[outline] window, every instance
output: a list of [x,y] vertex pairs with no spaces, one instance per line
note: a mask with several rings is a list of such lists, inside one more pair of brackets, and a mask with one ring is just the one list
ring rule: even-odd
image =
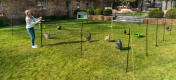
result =
[[43,7],[44,8],[46,9],[47,7],[47,0],[44,0]]
[[173,8],[176,8],[176,1],[174,1],[173,4]]
[[47,7],[47,0],[42,0],[37,2],[37,7],[41,8],[42,9],[46,9]]
[[2,5],[1,0],[0,1],[0,11],[2,11]]
[[77,9],[80,9],[80,1],[77,1]]
[[159,1],[155,3],[155,7],[159,8],[162,7],[162,2]]
[[91,8],[90,2],[88,2],[86,3],[87,9],[90,8]]

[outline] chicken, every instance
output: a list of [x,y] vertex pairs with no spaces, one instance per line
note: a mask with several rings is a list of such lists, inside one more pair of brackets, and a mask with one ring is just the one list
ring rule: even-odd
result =
[[124,34],[127,34],[127,32],[128,31],[124,30]]
[[44,32],[44,36],[46,39],[50,39],[50,33]]
[[170,29],[168,25],[166,28],[167,31],[170,31]]
[[116,48],[120,50],[122,50],[122,41],[119,39],[118,39],[116,44]]
[[63,29],[62,28],[62,26],[58,25],[57,28],[59,30]]
[[108,33],[105,37],[105,41],[110,41],[110,35]]
[[89,35],[85,37],[86,42],[87,41],[90,41],[91,39],[91,33],[89,31]]

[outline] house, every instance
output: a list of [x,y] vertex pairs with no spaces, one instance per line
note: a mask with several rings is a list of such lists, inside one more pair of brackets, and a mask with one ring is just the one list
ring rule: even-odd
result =
[[29,9],[33,10],[34,13],[32,13],[36,16],[43,16],[60,15],[70,15],[68,16],[72,17],[74,11],[78,9],[95,8],[103,8],[104,3],[103,2],[102,0],[0,0],[0,15],[3,16],[1,15],[9,17],[14,16],[17,18],[21,17],[25,17],[24,11],[27,9]]
[[172,2],[171,0],[166,2],[167,1],[155,0],[148,0],[151,1],[153,4],[154,2],[154,7],[161,8],[163,10],[168,10],[172,8],[176,8],[176,1],[173,0]]
[[2,11],[2,7],[1,0],[0,1],[0,16],[3,16]]

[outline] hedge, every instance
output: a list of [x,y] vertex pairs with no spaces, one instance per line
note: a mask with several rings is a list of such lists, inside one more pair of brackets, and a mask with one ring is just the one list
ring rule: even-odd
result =
[[[64,20],[69,19],[67,15],[62,15],[58,16],[43,16],[43,19],[47,21],[49,20],[53,21],[51,20]],[[11,24],[11,19],[6,17],[0,17],[0,27],[10,26]],[[13,25],[26,24],[25,19],[26,18],[16,18],[18,19],[13,19]]]
[[158,9],[153,9],[155,10],[151,10],[148,14],[149,18],[162,18],[164,16],[164,12],[162,10]]
[[0,17],[0,27],[2,27],[10,25],[10,20],[8,18],[4,17]]
[[95,14],[96,15],[103,15],[103,9],[99,8],[97,10],[96,8],[94,12]]
[[176,8],[174,8],[169,10],[168,10],[166,14],[166,18],[171,19],[176,19]]
[[106,16],[110,16],[112,14],[112,10],[110,9],[105,9],[103,12],[104,15]]
[[90,15],[94,15],[94,9],[92,8],[88,9],[87,10],[87,14]]
[[49,20],[47,19],[52,20],[64,20],[69,19],[68,15],[64,15],[56,16],[52,15],[54,16],[43,16],[44,21],[45,20]]

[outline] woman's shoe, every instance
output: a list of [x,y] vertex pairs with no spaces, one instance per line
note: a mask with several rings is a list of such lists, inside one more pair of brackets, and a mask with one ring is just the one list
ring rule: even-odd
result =
[[37,48],[37,45],[33,45],[35,46],[32,46],[32,48]]

